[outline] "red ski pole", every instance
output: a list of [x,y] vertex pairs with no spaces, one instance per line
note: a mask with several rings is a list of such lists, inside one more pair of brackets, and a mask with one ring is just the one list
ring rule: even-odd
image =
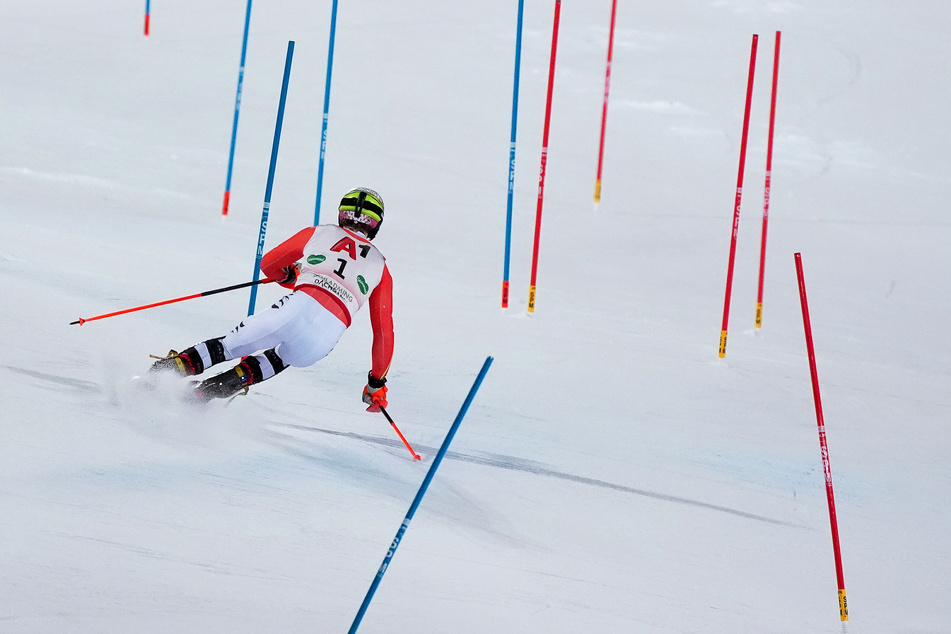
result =
[[754,77],[758,35],[754,34],[752,38],[752,42],[746,100],[742,134],[737,183],[734,205],[733,223],[722,321],[719,354],[720,358],[725,358],[730,304],[735,256],[742,195],[743,182],[747,145]]
[[528,305],[528,314],[534,313],[535,307],[536,284],[543,202],[543,198],[547,159],[555,70],[559,22],[560,18],[561,0],[555,0],[554,19],[545,116],[543,138],[535,224],[533,253]]
[[383,406],[379,406],[380,410],[396,432],[406,447],[410,452],[412,454],[415,461],[421,461],[421,456],[415,452],[398,428],[393,420]]
[[147,309],[178,302],[239,289],[259,284],[277,281],[272,279],[262,279],[194,294],[186,296],[145,305],[87,318],[80,318],[76,321],[70,322],[70,325],[82,325],[87,322],[106,318],[128,313]]
[[608,108],[611,69],[616,18],[617,0],[612,0],[612,9],[611,14],[606,68],[602,114],[598,162],[595,189],[594,201],[597,205],[600,201],[604,150],[607,112]]
[[801,257],[801,253],[794,254],[797,272],[802,314],[810,368],[824,474],[833,545],[837,581],[840,618],[843,633],[847,632],[848,609],[834,497],[832,475],[820,394],[816,362]]
[[773,72],[772,80],[771,103],[769,121],[764,195],[760,263],[757,301],[755,323],[756,328],[761,328],[762,316],[765,263],[768,218],[771,189],[771,176],[775,119],[781,32],[777,30],[775,37]]

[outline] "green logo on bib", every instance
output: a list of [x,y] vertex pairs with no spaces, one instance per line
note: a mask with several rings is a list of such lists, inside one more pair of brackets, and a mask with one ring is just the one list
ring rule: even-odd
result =
[[359,275],[358,274],[357,281],[360,290],[362,294],[366,295],[369,289],[369,287],[366,281],[363,276]]
[[326,256],[317,254],[319,255],[312,255],[308,256],[306,261],[312,265],[316,265],[321,263],[325,261]]

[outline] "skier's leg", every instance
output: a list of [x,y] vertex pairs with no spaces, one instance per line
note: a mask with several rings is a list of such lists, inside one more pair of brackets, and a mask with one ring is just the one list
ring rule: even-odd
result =
[[204,381],[197,386],[194,393],[197,400],[206,401],[216,398],[227,398],[237,394],[251,385],[269,379],[285,369],[286,365],[273,348],[262,353],[245,357],[241,362],[232,369],[210,378]]
[[190,376],[200,374],[206,369],[216,364],[229,360],[234,357],[228,357],[221,342],[223,337],[208,340],[180,352],[170,351],[168,356],[160,359],[153,363],[150,372],[170,370],[185,376]]
[[226,359],[243,357],[264,349],[275,348],[281,343],[304,335],[310,321],[309,313],[318,303],[305,293],[294,292],[277,301],[268,309],[245,319],[221,340]]
[[251,354],[262,349],[273,348],[286,339],[296,336],[310,321],[307,310],[313,308],[308,304],[318,304],[304,293],[292,293],[279,300],[264,312],[250,316],[243,321],[226,336],[207,340],[180,352],[170,351],[168,356],[158,360],[153,364],[151,371],[172,370],[184,376],[198,375],[214,365]]
[[334,315],[328,311],[316,301],[311,301],[306,312],[306,327],[299,331],[296,337],[286,339],[276,346],[275,351],[287,365],[298,367],[306,367],[312,365],[329,354],[346,330],[346,326]]
[[[299,293],[284,298],[268,310],[244,321],[230,333],[215,344],[220,346],[226,359],[244,355],[240,363],[232,369],[204,381],[195,390],[196,398],[206,401],[215,398],[226,398],[234,395],[251,385],[269,379],[289,366],[306,367],[320,360],[331,351],[346,329],[346,325],[307,294]],[[261,353],[251,354],[266,344],[276,340],[280,342]]]

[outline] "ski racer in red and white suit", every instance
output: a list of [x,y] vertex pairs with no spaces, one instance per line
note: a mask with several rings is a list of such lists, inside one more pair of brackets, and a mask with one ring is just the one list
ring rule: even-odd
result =
[[368,304],[373,335],[371,368],[362,398],[372,412],[386,406],[386,376],[393,356],[392,279],[383,256],[371,242],[379,229],[383,214],[383,199],[373,190],[358,188],[345,195],[339,208],[338,225],[322,225],[307,227],[269,251],[262,258],[261,269],[267,278],[293,291],[264,311],[247,317],[225,336],[207,340],[156,362],[151,370],[176,370],[185,376],[196,375],[219,363],[240,358],[240,363],[232,369],[205,380],[194,388],[197,400],[231,397],[249,386],[271,378],[289,366],[304,367],[311,365],[329,354],[363,305]]
[[262,259],[261,270],[270,279],[281,279],[286,276],[285,269],[296,264],[298,268],[296,279],[281,284],[314,299],[346,327],[351,325],[354,315],[365,303],[369,303],[370,317],[373,335],[371,375],[379,379],[385,378],[392,358],[394,341],[392,310],[392,279],[382,254],[365,236],[331,224],[306,228],[266,253]]

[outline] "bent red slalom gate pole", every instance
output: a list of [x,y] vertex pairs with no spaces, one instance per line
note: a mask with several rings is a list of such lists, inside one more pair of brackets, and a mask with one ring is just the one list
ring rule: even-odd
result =
[[421,456],[414,451],[412,447],[400,431],[391,417],[383,406],[379,406],[380,411],[382,412],[384,416],[394,429],[403,443],[413,456],[415,461],[421,461]]
[[259,284],[274,282],[276,280],[270,279],[263,279],[211,290],[177,298],[154,303],[87,318],[81,318],[76,321],[70,322],[70,325],[82,325],[89,321],[98,320],[133,312],[152,308],[164,305],[207,296],[239,289]]
[[609,98],[610,78],[613,53],[613,47],[616,18],[617,0],[612,0],[612,8],[610,22],[608,50],[606,67],[601,126],[597,172],[596,179],[594,201],[597,205],[600,201],[604,148],[605,140],[606,122]]
[[539,180],[531,273],[528,306],[528,314],[534,313],[537,275],[537,271],[545,178],[547,161],[548,145],[554,79],[561,0],[556,0],[554,14],[554,20],[547,95]]
[[737,184],[734,205],[733,224],[724,302],[719,351],[719,358],[725,358],[731,293],[741,203],[750,114],[758,37],[755,33],[752,38],[752,42],[747,90],[744,119],[742,133]]
[[756,328],[761,328],[764,281],[767,228],[771,188],[771,177],[773,146],[778,78],[778,71],[781,33],[777,30],[775,37],[771,100],[768,134],[767,154],[763,203],[763,213],[760,260],[757,302],[755,324]]
[[797,252],[795,257],[805,336],[808,354],[823,466],[831,528],[837,581],[840,618],[843,633],[847,632],[848,610],[834,498],[831,467],[821,403],[813,340],[801,259],[801,254]]

